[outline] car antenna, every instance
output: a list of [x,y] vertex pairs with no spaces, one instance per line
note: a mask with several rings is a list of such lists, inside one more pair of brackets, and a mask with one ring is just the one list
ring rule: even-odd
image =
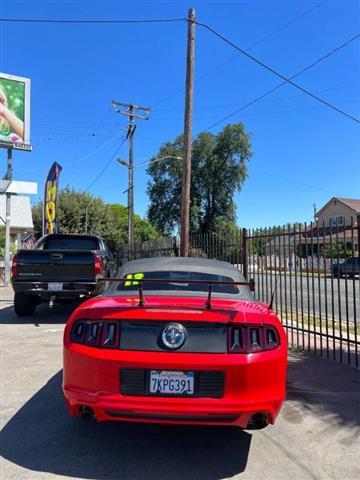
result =
[[279,272],[278,272],[275,277],[275,283],[274,288],[272,292],[270,302],[268,306],[269,309],[272,309],[275,295],[277,288],[277,284],[279,276]]
[[140,281],[138,284],[139,300],[138,306],[140,307],[144,307],[144,303],[143,288],[143,282]]
[[211,305],[211,300],[212,288],[212,284],[213,283],[209,282],[208,287],[208,296],[205,306],[206,309],[210,309],[212,308]]

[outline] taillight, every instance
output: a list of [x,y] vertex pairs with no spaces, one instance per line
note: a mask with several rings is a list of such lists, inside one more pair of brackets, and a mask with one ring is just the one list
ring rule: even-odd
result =
[[246,348],[245,327],[241,327],[235,326],[236,327],[231,327],[229,330],[229,352],[232,353],[238,353],[245,352]]
[[104,322],[103,326],[103,330],[102,343],[105,347],[116,347],[117,345],[119,335],[118,326],[116,323]]
[[17,276],[18,270],[18,254],[15,254],[12,261],[11,272],[11,277],[13,278]]
[[229,353],[251,353],[271,350],[278,347],[280,343],[278,333],[275,327],[270,325],[234,325],[229,328],[228,343],[228,349]]
[[103,260],[101,256],[96,254],[94,256],[94,271],[95,277],[101,275],[99,276],[103,275]]
[[97,320],[87,320],[79,320],[74,323],[71,329],[70,338],[73,342],[89,346],[103,348],[115,348],[119,347],[120,329],[119,324],[113,321]]

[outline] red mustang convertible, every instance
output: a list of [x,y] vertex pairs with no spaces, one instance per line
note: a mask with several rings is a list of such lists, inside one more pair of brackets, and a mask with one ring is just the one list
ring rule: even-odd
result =
[[109,282],[101,295],[87,301],[77,308],[68,320],[64,334],[64,365],[63,390],[70,414],[84,419],[183,424],[231,425],[249,429],[258,429],[273,424],[284,400],[287,360],[287,341],[285,332],[277,316],[265,305],[254,300],[248,284],[239,271],[230,264],[214,260],[187,258],[153,258],[130,261],[121,268],[118,278]]

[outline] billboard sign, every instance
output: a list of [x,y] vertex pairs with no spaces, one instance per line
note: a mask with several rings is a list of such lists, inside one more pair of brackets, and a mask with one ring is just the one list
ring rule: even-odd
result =
[[49,171],[46,181],[45,188],[45,192],[43,214],[43,234],[52,234],[58,232],[57,213],[57,194],[58,188],[59,178],[62,168],[57,162],[54,162]]
[[6,148],[10,147],[23,150],[31,150],[30,139],[30,79],[22,77],[0,73],[0,146]]

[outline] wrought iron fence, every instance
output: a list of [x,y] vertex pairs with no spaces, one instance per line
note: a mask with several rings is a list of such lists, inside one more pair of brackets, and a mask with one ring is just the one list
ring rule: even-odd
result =
[[[189,255],[193,257],[214,258],[232,263],[243,272],[244,276],[255,281],[255,296],[262,302],[269,303],[273,294],[273,308],[279,316],[288,334],[289,343],[293,348],[306,351],[354,366],[359,368],[360,328],[358,318],[360,310],[360,280],[359,276],[360,240],[360,217],[351,219],[350,225],[326,225],[317,222],[251,230],[242,229],[226,234],[211,233],[190,235],[190,248]],[[179,241],[175,236],[137,245],[131,250],[123,246],[121,257],[123,262],[129,259],[159,256],[177,256]]]
[[254,277],[258,299],[269,303],[272,292],[275,291],[273,307],[280,317],[288,334],[289,344],[297,349],[310,351],[315,354],[359,367],[359,348],[360,326],[357,318],[360,311],[359,246],[360,224],[352,219],[348,226],[337,225],[327,226],[323,223],[314,223],[269,229],[253,230],[249,232],[247,245],[248,267],[248,275]]

